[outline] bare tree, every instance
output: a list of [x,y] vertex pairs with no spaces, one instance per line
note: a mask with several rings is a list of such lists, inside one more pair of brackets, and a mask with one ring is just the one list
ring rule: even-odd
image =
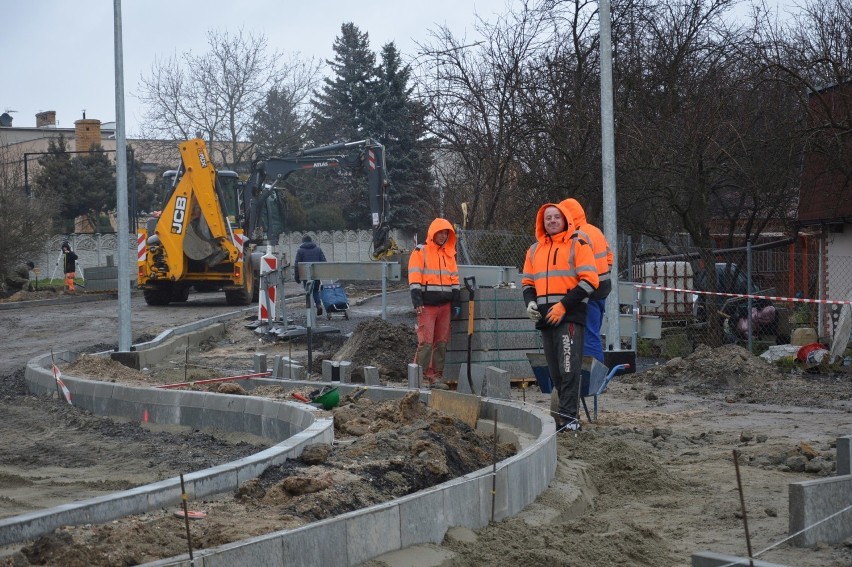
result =
[[800,127],[806,149],[811,159],[810,165],[822,171],[810,171],[809,175],[830,175],[838,181],[832,184],[837,194],[824,194],[820,196],[827,203],[845,196],[845,191],[852,186],[852,0],[836,0],[820,1],[810,0],[801,5],[801,11],[790,22],[775,24],[769,15],[764,17],[763,33],[761,37],[761,63],[798,97],[800,114],[808,120]]
[[439,167],[452,169],[451,173],[441,175],[445,214],[458,219],[462,218],[461,203],[467,203],[470,228],[518,227],[524,215],[518,215],[517,205],[528,209],[528,199],[519,199],[521,166],[517,159],[518,142],[526,137],[522,115],[519,109],[526,62],[533,52],[539,49],[539,28],[542,24],[542,14],[526,8],[492,25],[480,19],[478,31],[486,39],[469,45],[455,36],[444,26],[433,32],[432,42],[419,46],[425,55],[420,68],[421,93],[430,117],[430,132],[438,141],[443,159]]
[[316,81],[320,65],[312,60],[303,61],[295,53],[287,62],[279,52],[269,52],[267,38],[262,35],[247,34],[241,30],[234,34],[220,31],[208,31],[208,52],[199,55],[189,52],[153,62],[150,74],[140,78],[140,97],[146,107],[142,128],[144,136],[150,139],[179,140],[200,136],[206,139],[218,165],[231,166],[249,161],[254,148],[249,137],[253,118],[265,103],[269,92],[286,90],[297,107],[304,104]]

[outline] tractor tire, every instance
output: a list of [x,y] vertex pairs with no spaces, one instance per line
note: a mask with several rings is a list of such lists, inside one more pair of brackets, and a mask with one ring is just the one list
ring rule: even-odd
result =
[[190,287],[189,286],[175,286],[172,291],[171,300],[173,302],[178,302],[180,303],[188,301]]
[[147,289],[143,290],[143,296],[147,305],[152,306],[164,306],[170,304],[172,297],[172,290],[169,288],[158,288],[156,289]]
[[243,271],[244,275],[244,279],[242,288],[235,290],[228,290],[225,292],[226,296],[226,304],[233,306],[244,306],[252,304],[253,295],[257,287],[253,270],[250,268]]

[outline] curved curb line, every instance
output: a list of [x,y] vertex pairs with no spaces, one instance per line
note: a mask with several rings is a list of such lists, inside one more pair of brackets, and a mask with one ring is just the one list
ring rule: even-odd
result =
[[[546,411],[540,408],[502,400],[482,398],[480,417],[507,424],[532,436],[536,440],[513,457],[497,463],[496,474],[490,466],[414,494],[298,528],[281,531],[194,553],[194,562],[201,560],[205,567],[273,564],[353,566],[385,553],[420,543],[441,543],[449,526],[465,526],[475,529],[516,514],[538,497],[554,477],[556,468],[555,424]],[[302,417],[293,421],[299,433],[269,449],[240,460],[192,474],[188,493],[195,497],[235,490],[241,482],[259,475],[266,467],[298,456],[307,444],[333,442],[332,419],[318,419],[305,405],[251,397],[193,392],[158,391],[66,377],[66,384],[73,389],[75,404],[101,415],[119,408],[121,416],[141,416],[142,408],[158,402],[155,413],[149,412],[150,421],[220,427],[225,423],[238,430],[274,438],[274,424],[282,421],[272,410]],[[65,524],[96,523],[173,504],[180,501],[179,479],[172,479],[127,491],[0,521],[0,543],[34,538]],[[31,390],[38,393],[54,392],[56,383],[49,368],[50,354],[29,361],[25,377]],[[186,555],[145,564],[149,566],[196,565]],[[408,389],[370,388],[382,397],[403,397]],[[200,329],[197,323],[173,330],[178,335]],[[174,336],[164,332],[155,342]],[[287,436],[280,427],[277,434]]]
[[[147,413],[149,422],[205,428],[215,427],[226,431],[247,432],[280,442],[272,447],[242,459],[184,475],[185,488],[188,495],[195,499],[218,493],[234,491],[245,481],[258,476],[267,468],[298,457],[306,446],[314,444],[331,444],[333,440],[333,419],[317,418],[315,409],[308,405],[256,397],[213,394],[205,392],[156,390],[65,376],[63,380],[72,393],[74,405],[98,415],[119,416],[141,421],[142,413]],[[103,522],[176,504],[181,501],[180,477],[174,478],[111,494],[62,505],[0,520],[0,545],[31,539],[51,532],[61,526]],[[55,391],[55,380],[50,370],[51,355],[43,355],[30,360],[24,373],[28,387],[34,394],[48,394]],[[57,356],[73,359],[75,354],[65,352]]]

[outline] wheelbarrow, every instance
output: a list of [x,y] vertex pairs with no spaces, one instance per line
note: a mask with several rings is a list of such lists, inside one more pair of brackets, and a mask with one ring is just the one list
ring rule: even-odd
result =
[[[592,422],[597,420],[598,408],[598,397],[605,392],[608,385],[615,375],[622,371],[630,368],[630,364],[617,364],[610,370],[596,359],[589,357],[584,357],[583,368],[581,372],[582,380],[580,390],[580,399],[588,421]],[[531,353],[526,353],[538,384],[543,393],[551,393],[551,412],[558,412],[558,393],[554,389],[545,357],[543,353]],[[593,396],[593,403],[594,421],[591,416],[585,398]]]

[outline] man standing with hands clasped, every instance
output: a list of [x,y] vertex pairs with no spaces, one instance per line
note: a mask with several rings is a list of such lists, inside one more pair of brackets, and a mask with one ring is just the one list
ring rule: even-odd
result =
[[408,277],[412,301],[417,315],[416,329],[418,345],[414,360],[423,370],[424,376],[432,388],[447,389],[447,385],[442,382],[447,347],[450,337],[451,318],[460,316],[460,288],[455,246],[457,238],[451,223],[444,218],[435,218],[429,227],[425,244],[418,245],[411,254],[408,266]]
[[526,256],[522,278],[523,296],[529,318],[536,322],[536,328],[541,331],[543,348],[549,371],[559,398],[558,414],[554,416],[558,430],[576,431],[581,429],[578,417],[578,409],[581,380],[583,341],[583,329],[586,323],[586,307],[590,296],[599,283],[592,247],[570,226],[570,212],[560,204],[545,204],[539,209],[536,219],[536,241],[529,249]]

